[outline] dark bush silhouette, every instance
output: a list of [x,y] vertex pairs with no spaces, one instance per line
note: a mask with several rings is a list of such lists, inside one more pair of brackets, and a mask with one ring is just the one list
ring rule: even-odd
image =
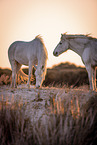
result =
[[[48,68],[47,71],[47,73],[45,79],[43,83],[43,86],[47,86],[49,85],[54,86],[58,86],[63,87],[61,86],[67,85],[68,87],[72,86],[73,87],[84,85],[89,85],[88,76],[86,69],[83,67],[78,67],[74,64],[72,64],[68,62],[64,63],[63,63],[56,65],[55,64],[52,68]],[[7,76],[11,77],[11,72],[12,74],[11,70],[7,69],[1,69],[0,67],[0,77],[2,77],[3,73],[6,77]],[[32,73],[32,74],[34,78],[31,82],[33,84],[35,84],[36,80],[35,82],[35,68],[33,68]],[[7,82],[2,81],[4,80],[4,76],[3,75],[3,79],[0,79],[0,83],[1,85],[3,84],[7,84]],[[23,68],[23,70],[27,75],[28,73],[28,68]],[[11,83],[11,79],[9,79],[8,82],[9,85]],[[20,81],[20,83],[23,83],[23,81]]]
[[77,65],[71,64],[67,62],[68,63],[62,63],[58,65],[52,67],[52,68],[47,70],[47,73],[46,78],[44,82],[44,83],[46,86],[50,84],[53,84],[54,86],[57,85],[64,86],[64,85],[76,87],[74,86],[77,86],[89,84],[88,79],[88,75],[85,68],[79,67],[75,66]]

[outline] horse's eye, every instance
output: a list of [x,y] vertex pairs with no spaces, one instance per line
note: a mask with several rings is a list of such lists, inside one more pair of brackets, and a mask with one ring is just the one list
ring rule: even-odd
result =
[[45,66],[42,66],[42,70],[44,67]]
[[61,45],[62,45],[62,42],[58,43]]

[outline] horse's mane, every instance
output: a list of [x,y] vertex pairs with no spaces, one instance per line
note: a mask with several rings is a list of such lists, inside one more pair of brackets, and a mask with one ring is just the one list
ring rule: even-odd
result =
[[73,35],[64,33],[64,34],[61,35],[61,39],[71,39],[80,38],[90,40],[96,40],[97,42],[97,38],[91,37],[90,35],[92,34],[87,34],[85,35],[81,34],[77,34]]
[[44,46],[44,42],[43,39],[41,35],[38,35],[34,38],[40,40],[40,41]]
[[42,37],[40,36],[42,35],[37,35],[35,38],[35,39],[40,41],[40,42],[43,46],[45,54],[45,57],[44,55],[45,59],[48,59],[48,53],[46,48]]

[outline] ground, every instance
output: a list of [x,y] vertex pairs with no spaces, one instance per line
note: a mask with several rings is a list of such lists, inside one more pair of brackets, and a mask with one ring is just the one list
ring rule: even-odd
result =
[[[29,87],[31,88],[29,90],[26,85],[19,85],[18,88],[14,89],[13,90],[10,86],[6,85],[7,86],[1,86],[0,89],[0,103],[3,99],[3,102],[5,102],[7,106],[11,105],[12,103],[17,102],[20,104],[18,105],[22,105],[26,106],[26,115],[28,115],[32,118],[36,120],[38,119],[38,120],[44,117],[49,114],[52,110],[51,105],[53,100],[53,104],[55,104],[56,100],[60,100],[61,98],[61,102],[66,102],[63,100],[69,100],[67,101],[71,103],[75,100],[76,100],[77,108],[81,107],[83,104],[87,102],[87,101],[91,96],[90,94],[94,93],[89,91],[87,86],[82,87],[74,89],[64,88],[46,87],[42,87],[41,89],[37,89],[33,86]],[[59,108],[57,102],[57,109]],[[73,104],[73,108],[74,110],[74,106]],[[71,105],[72,107],[72,104]],[[33,116],[35,117],[32,117]]]

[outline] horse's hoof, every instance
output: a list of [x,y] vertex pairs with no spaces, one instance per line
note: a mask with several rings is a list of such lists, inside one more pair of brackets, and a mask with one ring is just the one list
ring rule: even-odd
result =
[[39,84],[37,87],[36,85],[36,89],[39,89],[40,88]]
[[28,83],[27,85],[28,89],[30,89],[30,85]]

